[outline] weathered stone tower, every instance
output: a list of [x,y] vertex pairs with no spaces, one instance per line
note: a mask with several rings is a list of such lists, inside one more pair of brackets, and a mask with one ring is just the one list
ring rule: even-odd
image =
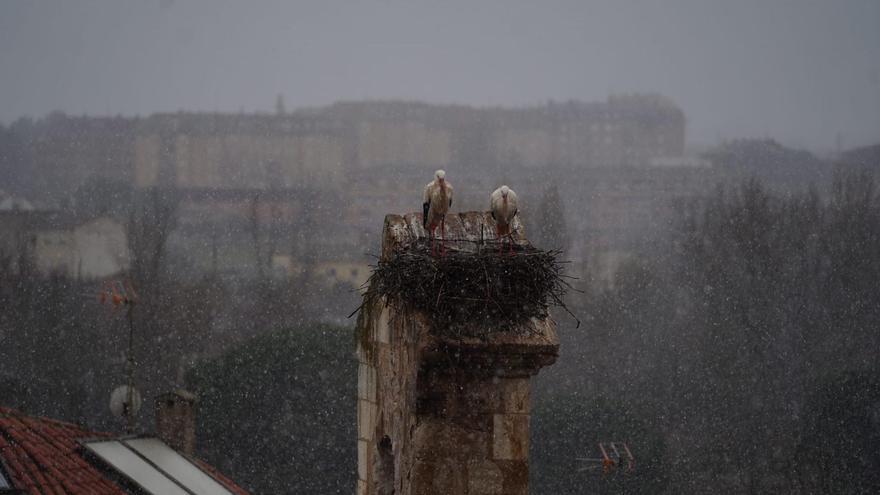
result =
[[[530,333],[492,333],[486,338],[459,338],[441,337],[430,333],[428,316],[415,311],[403,311],[387,306],[381,300],[369,307],[364,307],[358,322],[359,345],[358,410],[358,495],[472,494],[528,494],[528,467],[530,400],[530,379],[543,367],[555,362],[559,346],[554,321],[532,319]],[[382,256],[388,258],[395,249],[425,235],[420,215],[387,215],[384,226]],[[487,213],[472,212],[446,216],[446,230],[448,238],[478,240],[484,232],[494,232],[494,224]]]

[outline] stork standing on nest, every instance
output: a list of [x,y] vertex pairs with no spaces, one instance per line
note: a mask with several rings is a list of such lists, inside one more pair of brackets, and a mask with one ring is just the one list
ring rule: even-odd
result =
[[445,171],[441,170],[437,170],[433,181],[427,184],[424,190],[423,199],[423,223],[425,228],[430,231],[432,247],[432,255],[436,256],[435,247],[435,229],[439,224],[441,232],[441,254],[445,254],[445,217],[449,210],[452,204],[453,192],[451,184],[445,180]]
[[509,251],[512,256],[513,252],[513,241],[511,229],[511,224],[517,212],[517,196],[515,192],[506,185],[502,185],[491,194],[490,199],[490,209],[492,216],[496,223],[496,233],[500,242],[499,247],[499,255],[503,247],[503,236],[507,237],[509,244]]

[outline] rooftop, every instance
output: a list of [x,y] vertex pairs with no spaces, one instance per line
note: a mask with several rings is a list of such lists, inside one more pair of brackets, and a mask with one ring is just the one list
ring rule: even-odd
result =
[[[12,409],[0,407],[0,494],[9,489],[3,486],[4,479],[16,493],[39,495],[46,494],[78,494],[89,495],[146,493],[130,488],[131,484],[122,480],[127,476],[121,476],[107,465],[94,461],[81,442],[88,440],[113,440],[114,436],[108,433],[90,431],[72,423],[41,417],[32,417]],[[191,462],[234,495],[248,495],[246,491],[205,463],[197,459],[187,458]]]

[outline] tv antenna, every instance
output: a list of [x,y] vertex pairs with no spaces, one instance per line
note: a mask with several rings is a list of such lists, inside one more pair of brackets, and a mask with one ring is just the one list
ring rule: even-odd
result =
[[576,458],[586,464],[577,471],[589,471],[601,468],[603,474],[608,474],[621,472],[626,473],[630,473],[634,471],[635,467],[635,460],[628,446],[625,442],[598,442],[598,449],[601,457],[589,458]]
[[136,291],[130,281],[104,281],[99,296],[99,303],[104,304],[109,304],[114,310],[122,307],[126,309],[129,334],[126,356],[126,374],[127,384],[118,387],[111,393],[110,404],[111,411],[115,416],[124,418],[126,422],[126,433],[130,434],[134,433],[135,417],[142,405],[142,398],[140,394],[134,387],[134,373],[136,364],[134,359],[133,346],[134,325],[133,310],[138,298]]

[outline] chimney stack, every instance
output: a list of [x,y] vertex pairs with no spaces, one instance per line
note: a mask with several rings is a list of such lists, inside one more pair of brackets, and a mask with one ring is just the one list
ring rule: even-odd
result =
[[178,389],[174,391],[162,394],[156,397],[156,408],[155,412],[157,436],[172,448],[188,455],[193,455],[195,447],[195,419],[197,398],[194,394],[182,389]]
[[[496,332],[482,338],[437,336],[430,331],[430,316],[416,310],[387,305],[381,299],[365,308],[359,319],[358,436],[358,468],[357,495],[477,495],[488,494],[527,495],[531,377],[556,361],[559,345],[553,319],[533,319],[525,332]],[[420,214],[387,215],[383,235],[383,259],[389,259],[396,248],[426,236]],[[469,212],[447,216],[445,238],[479,241],[485,232],[494,232],[494,223],[488,213]],[[519,241],[526,242],[518,224]]]

